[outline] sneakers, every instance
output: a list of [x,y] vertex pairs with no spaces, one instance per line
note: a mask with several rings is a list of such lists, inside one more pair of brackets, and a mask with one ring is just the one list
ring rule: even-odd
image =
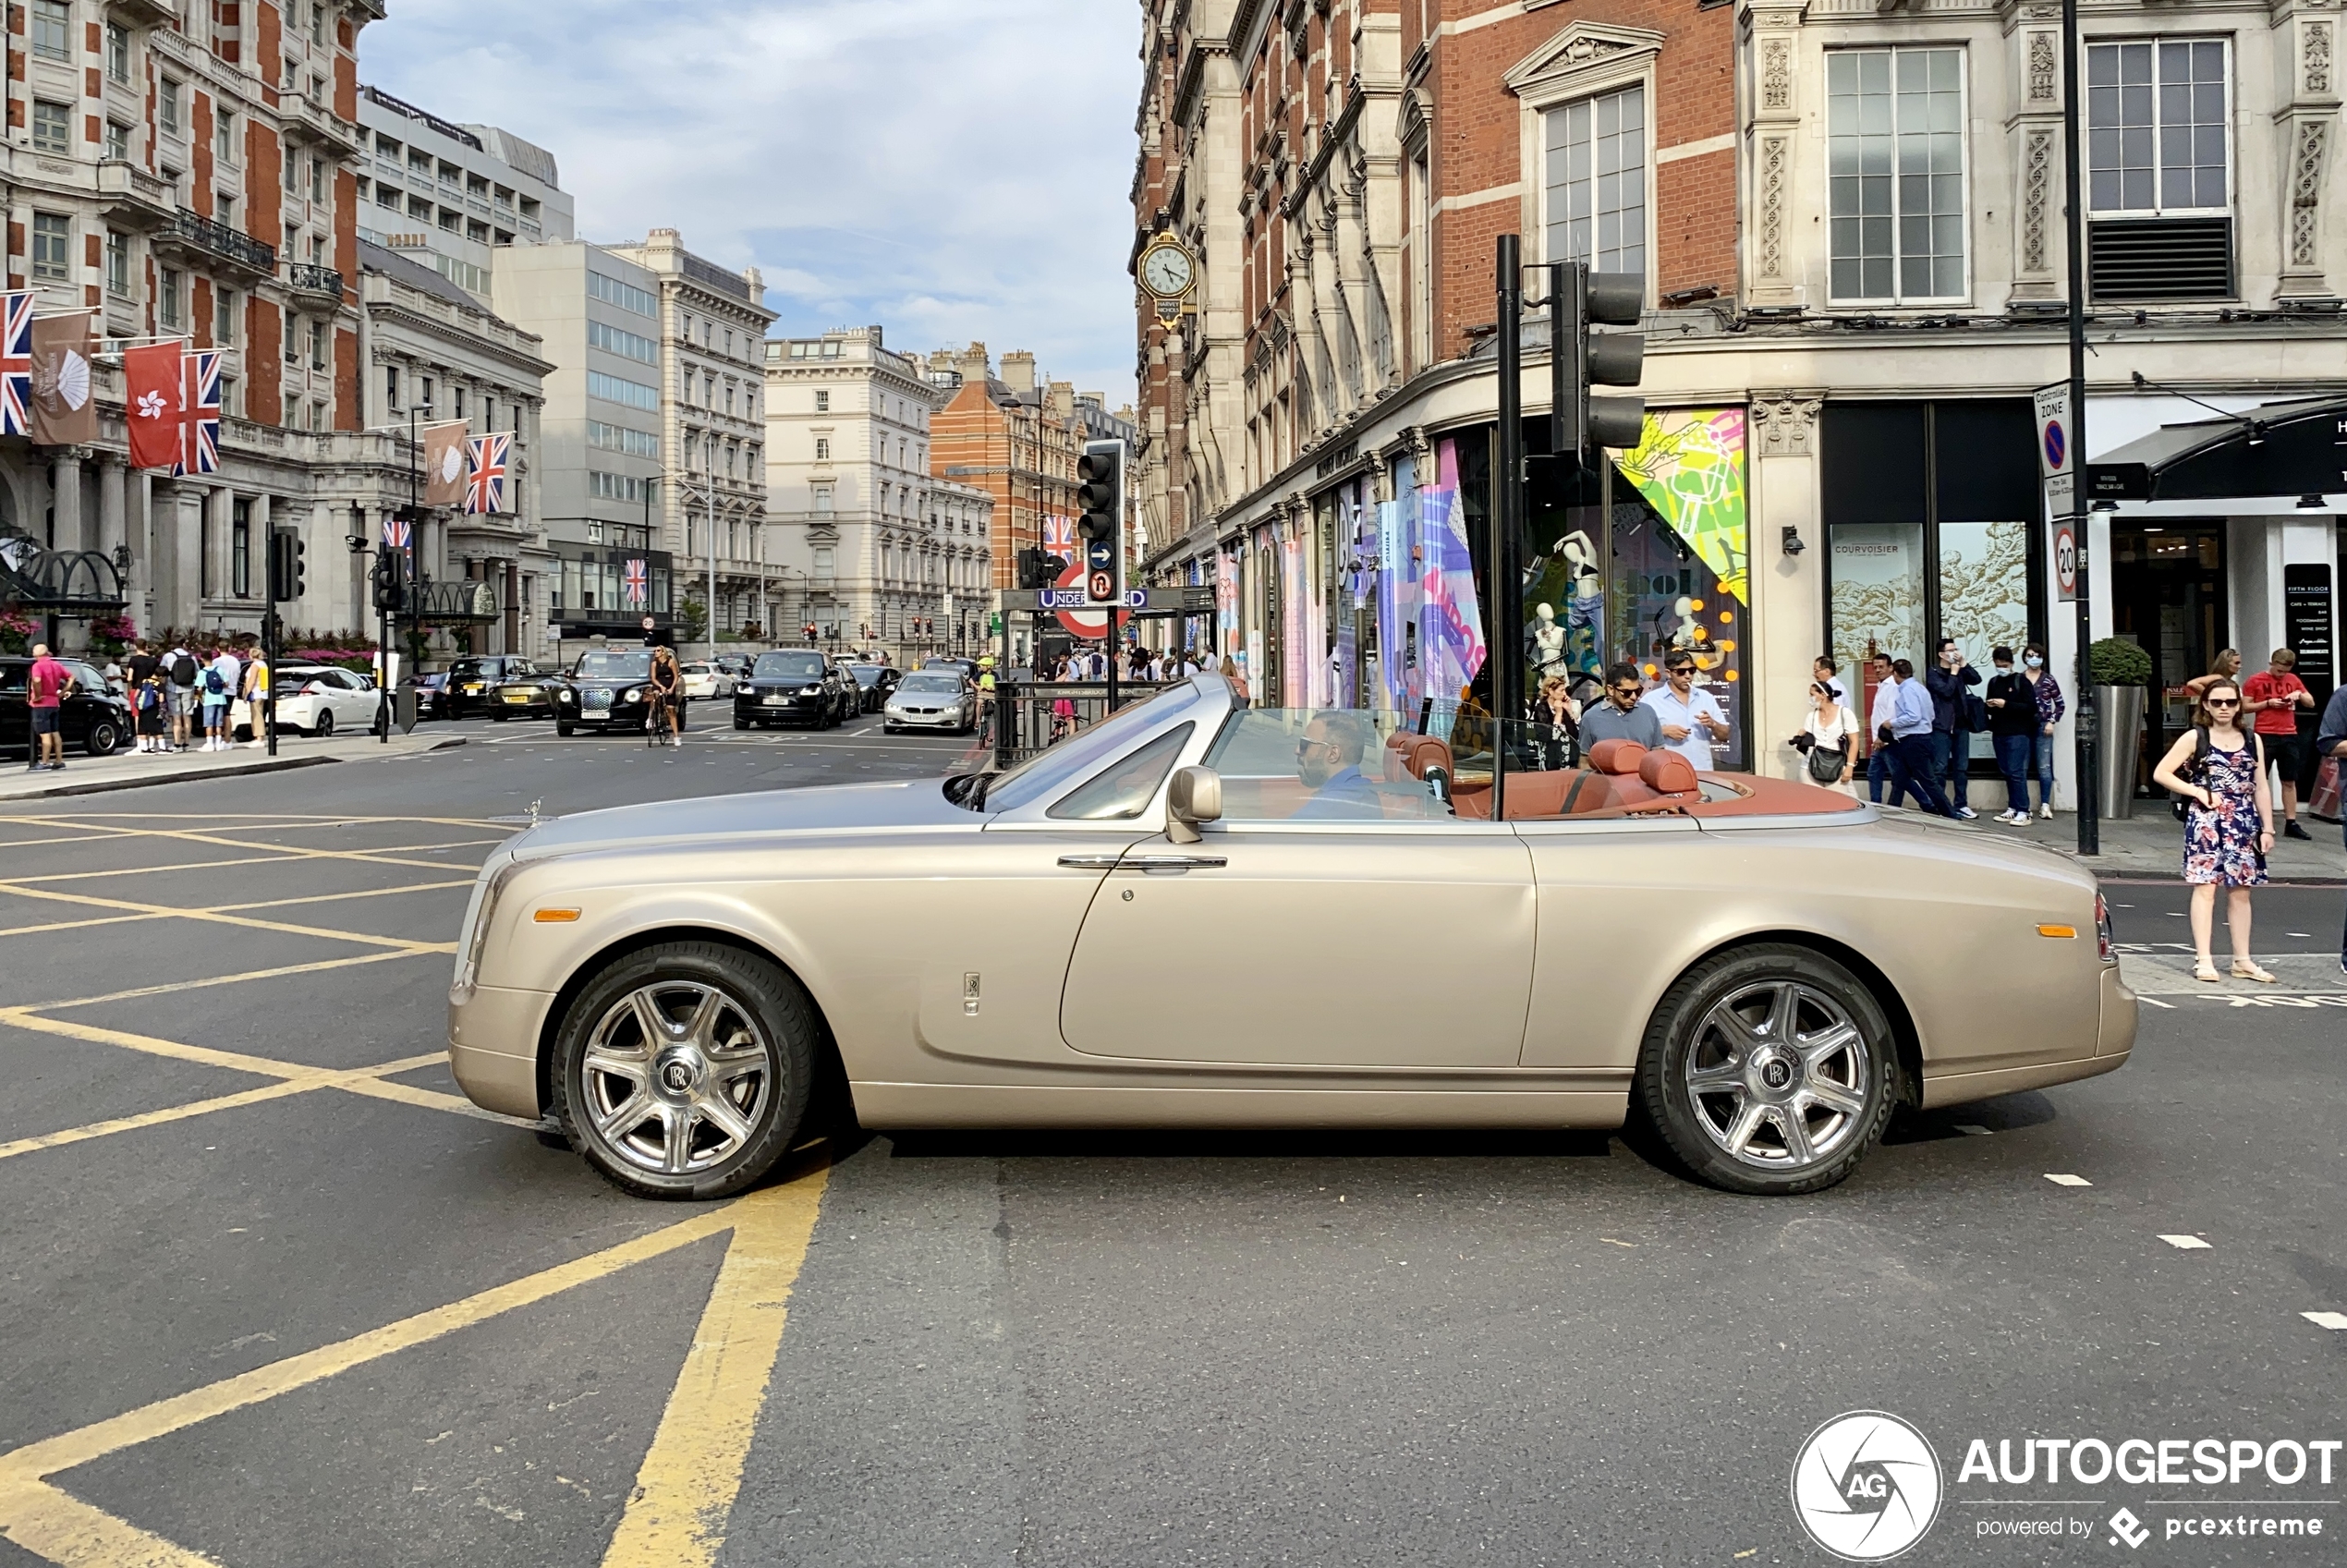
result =
[[1970,820],[1976,819],[1977,813],[1967,806],[1961,806],[1955,808],[1954,814],[1958,820]]
[[2012,826],[2025,825],[2031,819],[2025,811],[2016,811],[2010,808],[2006,811],[1999,814],[1994,820],[2000,824]]
[[2055,812],[2049,802],[2040,804],[2037,814],[2040,820],[2050,821],[2054,820]]
[[2293,819],[2287,821],[2284,828],[2283,836],[2299,840],[2311,840],[2312,835],[2307,833],[2298,821]]

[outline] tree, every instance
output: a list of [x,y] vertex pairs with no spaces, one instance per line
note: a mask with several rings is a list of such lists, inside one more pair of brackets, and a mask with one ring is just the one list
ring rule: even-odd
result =
[[703,639],[708,623],[707,609],[704,600],[688,592],[681,600],[677,613],[677,629],[682,639],[687,643]]

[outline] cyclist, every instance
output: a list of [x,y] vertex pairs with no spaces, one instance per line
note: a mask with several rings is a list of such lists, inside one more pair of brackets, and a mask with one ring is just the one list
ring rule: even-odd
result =
[[654,649],[651,664],[650,703],[646,727],[651,744],[681,746],[683,675],[673,649],[664,646]]

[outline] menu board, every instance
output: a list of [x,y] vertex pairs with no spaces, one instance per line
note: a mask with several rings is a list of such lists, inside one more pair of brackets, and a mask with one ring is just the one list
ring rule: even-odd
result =
[[2335,677],[2332,652],[2334,621],[2332,569],[2327,563],[2291,564],[2284,566],[2284,592],[2285,644],[2297,654],[2296,673],[2319,702],[2328,702]]

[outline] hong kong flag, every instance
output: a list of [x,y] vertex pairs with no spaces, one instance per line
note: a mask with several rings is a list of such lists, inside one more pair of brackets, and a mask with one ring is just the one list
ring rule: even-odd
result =
[[126,413],[129,434],[130,467],[139,469],[169,469],[179,460],[185,418],[185,379],[181,373],[182,345],[175,342],[129,349],[123,355],[126,376]]

